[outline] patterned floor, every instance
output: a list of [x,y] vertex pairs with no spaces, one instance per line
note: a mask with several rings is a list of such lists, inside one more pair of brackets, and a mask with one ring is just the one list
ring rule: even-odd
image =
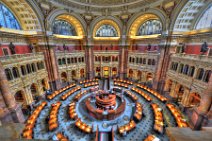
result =
[[[124,97],[127,103],[124,113],[120,116],[114,120],[110,121],[98,121],[89,117],[88,113],[85,111],[85,107],[84,100],[91,95],[91,93],[81,98],[76,107],[77,113],[82,120],[86,123],[90,125],[94,124],[93,134],[86,134],[82,132],[74,125],[75,121],[69,119],[68,114],[68,106],[72,101],[73,97],[79,92],[76,92],[65,100],[62,104],[59,110],[58,118],[60,126],[56,130],[52,132],[48,131],[48,124],[46,120],[49,114],[51,108],[51,104],[56,102],[60,100],[60,96],[70,90],[67,90],[52,100],[48,102],[48,106],[44,108],[38,118],[34,130],[34,138],[37,139],[48,140],[52,140],[54,135],[59,132],[63,133],[71,141],[94,141],[95,137],[96,126],[98,125],[100,131],[106,132],[110,131],[113,126],[115,133],[115,141],[141,141],[146,138],[148,134],[154,134],[163,141],[168,141],[166,134],[167,133],[161,134],[154,132],[153,127],[154,118],[153,111],[150,106],[151,103],[157,103],[163,110],[163,114],[165,125],[165,127],[169,126],[170,127],[177,126],[174,118],[166,107],[164,103],[160,101],[155,97],[147,92],[143,90],[144,92],[148,94],[153,98],[153,102],[148,102],[139,95],[133,92],[131,92],[139,97],[139,101],[143,106],[143,114],[144,116],[141,121],[137,123],[136,128],[124,137],[119,135],[117,131],[117,125],[118,126],[128,123],[130,118],[133,113],[133,105],[132,101],[128,97]],[[111,88],[113,88],[113,81],[110,82]],[[90,88],[82,88],[82,90],[86,90]],[[107,124],[107,127],[104,127],[103,124]],[[100,86],[102,83],[100,80]],[[124,87],[123,90],[127,90]],[[133,86],[131,86],[128,90]]]

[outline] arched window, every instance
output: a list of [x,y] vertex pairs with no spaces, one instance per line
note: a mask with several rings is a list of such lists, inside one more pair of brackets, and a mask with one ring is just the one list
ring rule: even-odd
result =
[[140,27],[138,31],[137,36],[148,35],[157,34],[161,34],[162,32],[162,25],[160,21],[158,20],[149,20],[145,22],[140,26]]
[[31,65],[29,64],[26,65],[27,69],[27,72],[30,73],[32,72],[31,67]]
[[138,65],[139,61],[139,58],[136,58],[136,62]]
[[204,13],[201,17],[196,26],[197,31],[199,29],[212,28],[212,15],[211,17],[212,13],[212,4]]
[[205,74],[203,80],[205,82],[209,82],[209,80],[211,76],[212,71],[211,70],[207,70],[206,72],[205,70]]
[[13,67],[12,70],[14,78],[19,78],[20,76],[19,72],[17,67]]
[[188,74],[189,66],[187,65],[185,65],[183,69],[183,74],[187,75]]
[[69,23],[69,22],[62,20],[55,20],[53,24],[53,34],[67,35],[72,36],[77,36],[76,30],[75,30],[74,26]]
[[155,59],[152,59],[152,64],[153,66],[157,63],[155,63]]
[[143,58],[143,64],[146,64],[146,60],[147,59]]
[[140,58],[140,64],[142,64],[142,58]]
[[[71,63],[74,63],[74,58],[71,58]],[[61,62],[61,64],[62,64],[62,63]]]
[[175,63],[174,66],[174,71],[176,71],[178,67],[178,63]]
[[62,60],[60,59],[58,59],[58,64],[61,65],[62,65]]
[[129,60],[130,64],[132,62],[132,58],[130,56]]
[[8,69],[5,69],[5,73],[7,78],[9,81],[14,79],[13,78],[13,77],[10,69],[6,68]]
[[40,64],[41,63],[37,62],[37,67],[39,71],[41,68]]
[[195,77],[199,80],[201,80],[203,77],[204,73],[204,69],[203,68],[199,68],[197,73],[197,77]]
[[98,30],[96,32],[95,36],[98,37],[118,37],[118,34],[116,30],[112,25],[106,24],[101,26],[100,26]]
[[78,58],[78,62],[81,63],[81,58]]
[[7,28],[16,29],[20,30],[21,28],[17,20],[11,11],[4,5],[0,2],[0,26]]
[[179,73],[183,73],[183,70],[184,64],[180,64]]
[[100,55],[98,58],[99,63],[102,59],[102,57]]
[[135,61],[135,58],[132,58],[132,63],[136,62]]
[[32,72],[36,72],[36,68],[34,63],[31,64]]
[[188,76],[189,74],[189,76],[193,77],[195,71],[195,67],[193,66],[191,66],[189,72]]
[[21,69],[22,75],[26,75],[27,74],[25,66],[21,66]]
[[62,58],[62,63],[63,65],[66,64],[66,59],[64,58]]
[[151,59],[148,59],[148,65],[151,65],[152,61],[151,63]]
[[69,58],[67,58],[67,63],[70,64],[71,64],[71,59]]

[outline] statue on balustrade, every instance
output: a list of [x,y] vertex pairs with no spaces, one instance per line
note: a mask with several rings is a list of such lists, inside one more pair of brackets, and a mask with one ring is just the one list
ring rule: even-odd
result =
[[15,47],[12,42],[10,42],[9,47],[9,48],[11,52],[11,54],[16,54]]
[[151,44],[148,44],[147,49],[147,51],[150,51],[151,49]]
[[208,50],[208,44],[205,42],[204,42],[201,47],[200,53],[201,51],[203,54],[207,52]]
[[181,49],[181,53],[185,53],[185,44],[183,42]]
[[63,51],[68,50],[68,48],[64,43],[63,46],[63,50],[65,50]]
[[32,44],[30,43],[28,47],[31,53],[34,53],[34,48]]

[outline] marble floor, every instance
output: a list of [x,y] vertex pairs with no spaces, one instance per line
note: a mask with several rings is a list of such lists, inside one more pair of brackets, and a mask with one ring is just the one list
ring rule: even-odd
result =
[[[153,129],[154,120],[154,116],[153,111],[150,105],[152,103],[157,103],[163,111],[163,115],[164,119],[165,127],[176,127],[176,123],[174,118],[164,103],[157,99],[156,97],[144,90],[144,92],[151,96],[153,102],[148,102],[135,92],[131,92],[139,97],[138,102],[142,103],[143,109],[143,117],[141,121],[136,124],[136,128],[130,132],[125,136],[120,136],[117,131],[117,127],[128,123],[134,112],[134,104],[132,100],[124,95],[123,96],[127,104],[126,105],[125,110],[122,115],[113,120],[109,121],[104,120],[100,121],[90,117],[88,113],[85,108],[85,99],[89,97],[93,93],[89,93],[83,97],[77,102],[76,107],[76,111],[78,115],[82,120],[82,121],[91,126],[93,125],[93,134],[88,134],[84,133],[74,126],[75,121],[70,119],[68,115],[68,105],[72,102],[74,97],[79,91],[76,92],[70,96],[64,101],[62,101],[62,104],[59,110],[58,118],[59,126],[56,130],[52,131],[48,131],[48,124],[46,120],[49,115],[51,108],[51,104],[55,103],[60,100],[60,96],[61,96],[71,89],[69,89],[62,93],[52,100],[48,101],[48,105],[42,110],[37,120],[34,130],[34,139],[50,140],[59,132],[63,133],[70,141],[93,141],[95,138],[95,131],[98,124],[99,131],[104,132],[110,132],[113,127],[115,134],[115,141],[141,141],[146,138],[148,134],[154,134],[163,141],[168,141],[168,136],[167,138],[166,132],[163,134],[156,133]],[[112,79],[110,81],[110,88],[114,87]],[[134,85],[130,85],[129,89],[122,88],[122,92],[126,90],[130,90],[130,88]],[[92,87],[82,88],[82,90],[87,90]],[[101,81],[98,83],[102,86],[104,83]],[[124,93],[118,93],[121,95]]]

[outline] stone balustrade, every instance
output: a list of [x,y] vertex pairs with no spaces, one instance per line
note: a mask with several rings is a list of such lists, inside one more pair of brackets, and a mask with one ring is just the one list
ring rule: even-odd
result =
[[171,58],[174,60],[182,60],[180,61],[185,60],[190,60],[194,61],[203,62],[212,63],[212,56],[201,55],[191,54],[172,54]]
[[39,61],[43,60],[44,62],[44,54],[41,52],[37,53],[33,53],[23,54],[18,54],[5,56],[1,56],[0,59],[0,60],[3,65],[3,66],[12,64],[17,63],[19,64],[32,61],[36,60]]

